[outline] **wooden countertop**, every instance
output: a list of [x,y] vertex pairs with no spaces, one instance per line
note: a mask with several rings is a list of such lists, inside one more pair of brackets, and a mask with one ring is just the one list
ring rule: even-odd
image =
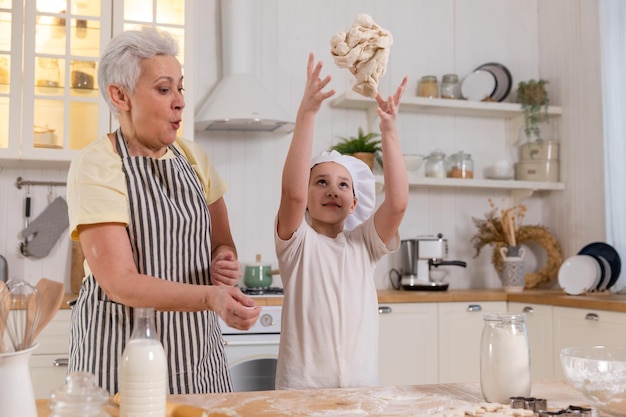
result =
[[[470,289],[466,290],[420,291],[378,290],[378,303],[410,303],[433,302],[459,302],[504,301],[538,304],[566,307],[583,308],[594,310],[601,310],[619,312],[626,312],[626,294],[615,294],[607,292],[589,293],[575,296],[566,294],[563,290],[527,290],[517,293],[508,293],[501,289]],[[263,297],[253,297],[258,305],[267,306],[282,306],[282,296],[265,296]],[[62,309],[70,308],[66,302],[76,298],[77,294],[66,294],[65,299],[61,306]]]
[[[403,386],[386,386],[366,388],[243,392],[222,394],[175,395],[168,398],[168,402],[198,407],[204,409],[224,409],[231,412],[233,416],[247,417],[340,416],[369,416],[373,417],[414,416],[421,416],[443,412],[453,407],[477,405],[484,401],[479,383]],[[565,381],[552,380],[533,383],[531,395],[537,398],[546,398],[549,408],[556,410],[566,408],[570,405],[589,406],[582,396]],[[38,417],[48,417],[50,413],[45,400],[38,400]],[[106,407],[112,417],[119,416],[118,408]],[[182,414],[172,413],[168,417],[183,416]],[[190,417],[194,414],[184,414]]]

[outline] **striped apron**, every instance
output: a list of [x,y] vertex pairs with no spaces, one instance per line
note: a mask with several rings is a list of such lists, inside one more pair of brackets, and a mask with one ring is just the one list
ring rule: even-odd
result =
[[[199,285],[210,285],[209,267],[211,250],[210,227],[210,216],[201,185],[192,167],[174,146],[169,146],[176,158],[162,160],[146,157],[130,157],[120,128],[117,132],[117,146],[127,181],[130,215],[130,221],[127,230],[139,273],[177,282]],[[168,359],[169,394],[189,394],[233,391],[224,351],[223,342],[215,311],[192,312],[156,311],[156,328]],[[71,325],[69,372],[86,371],[96,375],[96,383],[114,395],[118,389],[118,369],[119,361],[132,330],[133,311],[130,307],[111,301],[91,274],[83,283],[77,302],[73,307]]]

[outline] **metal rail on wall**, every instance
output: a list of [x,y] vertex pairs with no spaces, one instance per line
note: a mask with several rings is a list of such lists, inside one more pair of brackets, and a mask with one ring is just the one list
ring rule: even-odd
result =
[[21,177],[16,178],[16,184],[15,184],[18,189],[20,189],[24,186],[66,186],[66,182],[54,181],[41,181],[25,180]]

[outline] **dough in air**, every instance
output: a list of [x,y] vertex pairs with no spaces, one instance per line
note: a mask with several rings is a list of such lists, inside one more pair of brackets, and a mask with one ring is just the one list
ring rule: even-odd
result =
[[369,15],[361,13],[356,18],[348,33],[338,32],[331,39],[331,53],[337,66],[341,68],[347,68],[356,77],[356,83],[352,90],[366,97],[374,98],[377,94],[379,80],[385,74],[389,53],[389,48],[393,42],[391,33],[377,25]]

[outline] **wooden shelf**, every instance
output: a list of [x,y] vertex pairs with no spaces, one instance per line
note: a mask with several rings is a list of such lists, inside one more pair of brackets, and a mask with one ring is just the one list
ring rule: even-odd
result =
[[[444,99],[416,97],[405,97],[401,99],[400,111],[434,115],[445,115],[510,119],[523,116],[519,103],[481,102],[462,100]],[[352,92],[346,92],[333,100],[331,104],[333,107],[360,110],[375,111],[378,105],[374,99],[369,99],[358,95]],[[557,106],[549,106],[548,111],[548,115],[562,115],[562,108]]]
[[[474,188],[490,188],[514,190],[534,190],[532,191],[548,190],[552,191],[565,189],[565,184],[558,182],[547,182],[529,181],[507,180],[485,179],[442,178],[422,177],[415,177],[409,176],[409,186],[436,187],[451,187]],[[377,182],[383,183],[383,176],[376,176]]]
[[[560,182],[521,181],[513,180],[477,179],[447,178],[417,177],[409,175],[409,187],[421,187],[425,188],[429,187],[438,188],[464,188],[487,189],[498,189],[510,191],[513,200],[518,202],[531,196],[534,192],[541,191],[561,191],[565,189],[565,184]],[[384,179],[382,175],[375,175],[378,191],[381,191],[384,186]]]

